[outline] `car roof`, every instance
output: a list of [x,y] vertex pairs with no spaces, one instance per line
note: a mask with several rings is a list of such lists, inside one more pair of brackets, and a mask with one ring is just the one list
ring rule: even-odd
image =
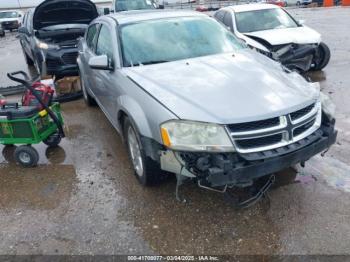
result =
[[119,23],[117,24],[125,24],[138,22],[142,21],[162,19],[166,18],[189,17],[209,17],[205,14],[199,13],[200,12],[181,10],[175,10],[177,11],[171,10],[133,10],[135,11],[130,11],[120,12],[113,14],[108,15],[108,16],[113,18],[114,19]]
[[275,9],[280,8],[279,6],[271,4],[243,4],[241,5],[237,5],[225,7],[224,9],[229,9],[233,11],[238,13],[239,12],[253,11],[258,10],[271,9]]

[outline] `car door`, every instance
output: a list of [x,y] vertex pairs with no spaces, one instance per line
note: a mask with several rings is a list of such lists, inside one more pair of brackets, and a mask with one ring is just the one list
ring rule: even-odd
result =
[[90,90],[93,95],[97,98],[97,94],[96,94],[98,91],[96,87],[96,83],[94,75],[94,70],[90,68],[89,63],[90,58],[94,56],[96,56],[95,50],[96,48],[96,44],[98,36],[100,24],[96,23],[90,25],[87,31],[85,36],[85,40],[82,42],[82,46],[79,50],[79,56],[81,60],[82,72],[81,77],[85,78],[83,80],[86,87]]
[[[116,107],[114,98],[116,97],[116,82],[114,76],[115,70],[103,70],[95,69],[93,74],[95,78],[96,84],[96,89],[98,89],[96,94],[103,108],[102,108],[105,113],[114,126],[116,123],[114,117],[116,114],[115,109]],[[109,24],[105,23],[101,23],[99,34],[97,41],[96,48],[96,56],[106,55],[111,66],[115,67],[115,53],[117,49],[117,46],[114,40],[115,32]]]

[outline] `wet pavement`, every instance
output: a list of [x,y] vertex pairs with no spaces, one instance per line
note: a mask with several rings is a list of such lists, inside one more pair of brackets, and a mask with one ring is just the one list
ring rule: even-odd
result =
[[[218,193],[203,190],[192,184],[185,185],[182,191],[189,202],[185,204],[177,202],[174,195],[175,180],[172,176],[157,187],[144,188],[139,185],[133,174],[122,140],[98,108],[89,108],[81,101],[67,103],[62,105],[67,135],[58,149],[48,149],[42,145],[36,146],[40,153],[40,165],[34,169],[22,169],[13,162],[12,155],[13,148],[0,147],[3,153],[0,157],[0,254],[194,254],[350,254],[350,146],[350,107],[346,101],[350,96],[349,82],[350,74],[350,8],[331,8],[327,9],[295,9],[291,11],[297,18],[306,19],[306,24],[318,30],[331,49],[332,59],[325,71],[311,74],[313,81],[321,81],[322,90],[329,94],[337,106],[337,127],[339,131],[338,143],[332,147],[325,157],[317,156],[309,161],[304,169],[300,168],[295,180],[293,175],[279,174],[279,182],[282,186],[270,191],[270,203],[263,201],[250,209],[237,211]],[[25,68],[25,64],[0,55],[0,80],[6,72],[17,68]],[[12,45],[4,47],[0,38],[0,54],[11,51],[20,58],[17,41],[9,41]]]

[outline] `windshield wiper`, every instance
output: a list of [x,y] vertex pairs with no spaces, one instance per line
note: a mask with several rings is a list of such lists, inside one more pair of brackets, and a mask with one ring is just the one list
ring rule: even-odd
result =
[[169,62],[171,61],[162,60],[158,60],[156,61],[152,61],[140,62],[140,65],[147,65],[156,64]]

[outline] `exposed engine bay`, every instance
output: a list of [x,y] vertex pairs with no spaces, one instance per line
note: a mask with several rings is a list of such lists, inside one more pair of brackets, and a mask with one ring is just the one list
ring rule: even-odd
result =
[[272,45],[265,40],[251,35],[245,35],[252,39],[265,47],[270,51],[268,52],[252,45],[247,44],[252,48],[276,61],[280,62],[286,67],[291,70],[295,70],[302,73],[312,70],[319,70],[323,68],[328,64],[330,57],[330,53],[328,47],[324,43],[316,44],[297,44],[293,43],[277,45]]

